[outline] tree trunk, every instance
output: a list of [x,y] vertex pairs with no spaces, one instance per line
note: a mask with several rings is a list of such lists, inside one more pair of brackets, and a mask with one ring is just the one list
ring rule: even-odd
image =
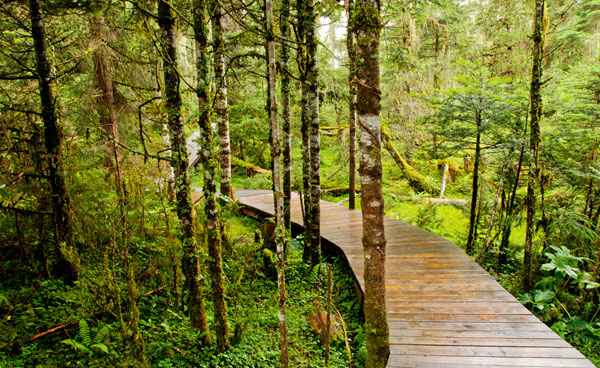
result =
[[116,142],[119,140],[117,121],[117,116],[114,102],[113,85],[105,58],[105,44],[108,31],[105,25],[105,18],[100,16],[95,16],[90,20],[92,33],[99,44],[93,53],[94,71],[98,107],[99,121],[99,126],[104,130],[107,135],[105,165],[114,173],[118,197],[125,197],[125,190],[122,180],[122,171],[119,164],[120,156]]
[[280,29],[282,37],[284,40],[281,45],[281,66],[282,70],[281,75],[282,127],[283,177],[284,220],[285,230],[291,231],[291,200],[292,188],[291,181],[292,177],[291,168],[291,109],[290,86],[290,63],[289,61],[290,53],[288,41],[290,38],[290,0],[282,0],[281,24]]
[[274,199],[276,222],[275,236],[277,259],[277,277],[280,332],[280,362],[282,367],[287,368],[289,359],[288,356],[288,345],[286,311],[285,268],[284,250],[285,240],[285,233],[283,213],[284,212],[282,187],[281,186],[281,149],[279,139],[277,94],[275,52],[274,37],[276,33],[273,18],[273,8],[271,0],[266,0],[265,3],[267,43],[266,44],[267,64],[268,86],[268,110],[271,129],[271,143],[272,155]]
[[357,87],[355,79],[356,73],[356,41],[354,37],[352,20],[354,16],[354,0],[347,0],[346,5],[347,17],[348,21],[347,28],[347,41],[348,63],[349,75],[348,73],[349,93],[349,116],[348,120],[349,128],[349,209],[355,209],[356,187],[356,109]]
[[203,190],[205,201],[206,231],[209,259],[208,263],[212,284],[212,295],[215,319],[215,328],[217,336],[217,348],[220,353],[230,348],[230,334],[223,276],[220,227],[218,216],[218,208],[216,198],[216,184],[215,180],[218,162],[213,146],[212,131],[210,117],[209,84],[210,66],[208,48],[209,44],[208,37],[208,20],[206,2],[202,0],[194,0],[194,32],[197,51],[196,67],[198,84],[197,88],[198,106],[200,114],[199,119],[200,143],[199,156],[202,163],[204,180],[204,186]]
[[357,76],[358,80],[357,115],[361,133],[359,144],[360,153],[361,199],[363,226],[364,267],[365,294],[364,305],[367,357],[366,368],[385,368],[389,353],[389,330],[387,322],[385,295],[385,258],[386,241],[384,227],[384,204],[382,190],[381,141],[380,121],[381,99],[378,55],[381,28],[380,5],[379,0],[357,0],[355,4],[354,27],[357,43]]
[[215,97],[216,101],[215,105],[218,123],[218,129],[220,153],[220,194],[234,198],[233,188],[231,182],[231,147],[229,129],[229,117],[228,110],[226,69],[224,43],[222,16],[222,8],[218,0],[213,0],[212,18],[211,18],[214,59],[213,65],[215,77],[216,85]]
[[192,326],[201,331],[208,332],[201,285],[199,281],[200,272],[198,254],[198,244],[196,238],[195,215],[192,205],[190,181],[188,175],[188,157],[183,119],[181,111],[182,103],[179,87],[179,75],[177,71],[177,58],[175,28],[175,16],[168,2],[164,0],[160,0],[158,4],[158,22],[161,30],[160,39],[162,48],[165,94],[163,102],[167,117],[167,121],[171,143],[171,165],[174,169],[176,200],[176,210],[180,225],[180,237],[183,247],[183,255],[182,264],[189,296],[188,303],[188,311]]
[[449,171],[449,166],[447,162],[444,166],[443,173],[442,183],[440,191],[440,195],[439,198],[442,199],[444,195],[446,187],[447,180]]
[[307,59],[306,63],[307,101],[307,118],[309,122],[310,160],[310,209],[311,213],[310,230],[310,261],[312,266],[319,264],[321,260],[320,214],[320,142],[320,130],[319,107],[318,84],[317,49],[316,28],[317,15],[315,9],[315,0],[308,0],[306,3],[306,11],[305,15],[306,25],[306,39]]
[[479,170],[481,150],[481,118],[478,110],[476,118],[477,132],[475,152],[472,185],[472,193],[470,209],[469,224],[469,231],[466,246],[466,251],[468,254],[472,254],[474,249],[474,243],[476,236],[475,226],[476,224],[477,207],[479,187]]
[[53,207],[54,236],[57,259],[56,268],[60,274],[70,280],[75,280],[78,276],[78,267],[66,258],[61,249],[73,251],[74,241],[70,213],[70,199],[67,191],[63,172],[62,147],[63,135],[62,128],[54,108],[55,104],[51,83],[50,66],[47,53],[46,36],[39,0],[29,0],[29,12],[31,20],[31,32],[34,43],[36,62],[36,71],[38,80],[41,106],[41,116],[44,126],[44,144],[47,155],[48,177],[50,182],[52,209]]
[[535,188],[536,184],[540,182],[539,155],[539,149],[541,142],[540,125],[543,107],[541,94],[544,51],[545,15],[545,0],[536,0],[535,5],[535,15],[533,35],[533,57],[532,74],[530,90],[530,141],[529,150],[530,152],[526,202],[527,211],[526,228],[526,234],[522,275],[523,277],[523,290],[529,291],[531,284],[531,276],[532,246],[534,234],[534,220],[536,208]]
[[305,46],[306,38],[306,14],[307,0],[297,0],[297,9],[298,17],[297,21],[298,53],[298,60],[299,74],[301,82],[301,124],[302,146],[302,168],[303,176],[302,180],[303,186],[304,224],[304,240],[303,261],[308,262],[311,260],[310,237],[312,217],[310,183],[311,182],[310,159],[310,147],[309,132],[310,126],[308,110],[309,110],[308,101],[308,88],[306,67],[307,69],[307,51]]

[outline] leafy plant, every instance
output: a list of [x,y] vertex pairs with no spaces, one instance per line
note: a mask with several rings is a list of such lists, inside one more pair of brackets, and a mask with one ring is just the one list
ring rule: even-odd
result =
[[79,330],[75,339],[67,339],[62,341],[62,343],[72,347],[77,351],[92,357],[95,354],[108,354],[109,352],[108,346],[105,343],[110,331],[109,327],[106,325],[99,329],[92,339],[92,332],[88,322],[84,319],[79,320]]

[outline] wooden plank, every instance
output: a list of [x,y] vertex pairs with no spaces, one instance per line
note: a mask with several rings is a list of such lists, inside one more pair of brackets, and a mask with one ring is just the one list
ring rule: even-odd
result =
[[[387,218],[385,222],[387,239],[386,286],[391,352],[388,367],[463,367],[467,368],[484,367],[594,367],[591,363],[534,316],[474,261],[455,244],[439,236],[405,223]],[[360,286],[363,287],[364,264],[362,242],[362,219],[360,211],[353,211],[337,205],[321,201],[321,236],[342,251],[350,265]],[[236,191],[240,203],[249,208],[248,212],[255,217],[273,216],[273,196],[267,191]],[[292,199],[292,222],[303,225],[299,195],[293,194]]]

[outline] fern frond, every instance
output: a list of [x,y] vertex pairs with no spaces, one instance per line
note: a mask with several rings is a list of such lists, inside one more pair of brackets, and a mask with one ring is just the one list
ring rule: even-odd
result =
[[84,346],[89,346],[93,343],[92,342],[89,325],[86,320],[82,319],[81,319],[79,323],[79,331],[78,335],[81,339]]
[[98,352],[101,352],[105,354],[108,354],[108,348],[105,344],[101,343],[97,343],[90,346],[91,350]]
[[110,331],[108,325],[104,325],[98,332],[94,338],[93,341],[94,344],[98,344],[104,342]]

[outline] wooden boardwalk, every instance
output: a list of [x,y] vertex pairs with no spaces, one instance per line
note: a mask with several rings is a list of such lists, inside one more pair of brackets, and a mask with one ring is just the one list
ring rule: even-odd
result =
[[[595,367],[592,363],[540,321],[456,245],[448,240],[409,224],[387,218],[385,222],[387,242],[386,283],[391,352],[388,367]],[[362,220],[360,211],[354,211],[332,203],[321,201],[321,234],[326,244],[332,245],[345,255],[361,287],[363,282]],[[236,194],[246,213],[255,217],[271,216],[273,212],[273,199],[270,191],[237,190]],[[298,225],[303,225],[299,198],[296,194],[292,201],[292,221]]]

